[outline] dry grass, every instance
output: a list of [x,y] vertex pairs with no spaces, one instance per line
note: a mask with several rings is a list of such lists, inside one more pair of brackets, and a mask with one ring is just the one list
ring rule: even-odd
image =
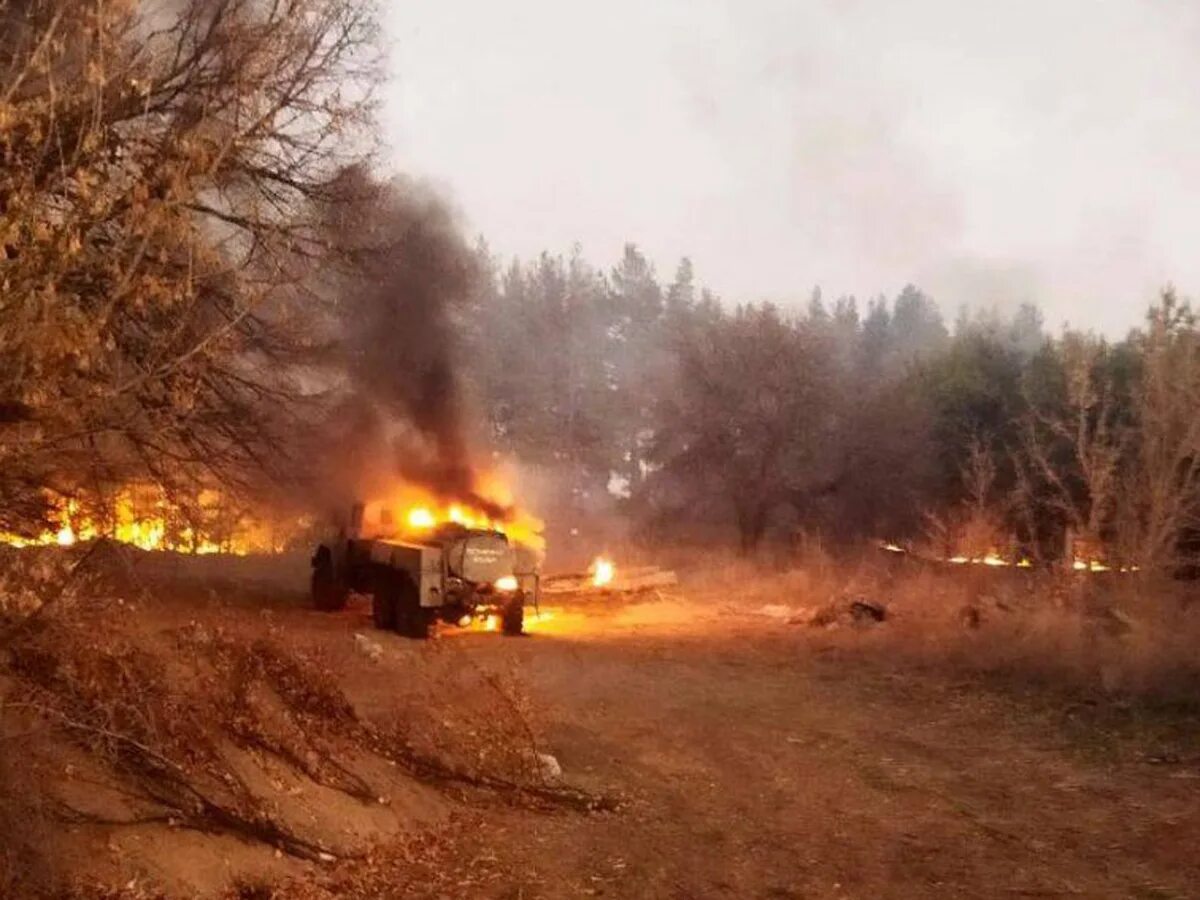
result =
[[1033,679],[1053,685],[1117,695],[1171,701],[1194,699],[1200,680],[1200,605],[1192,602],[1186,585],[1077,574],[1044,575],[1019,572],[900,572],[887,575],[879,584],[879,596],[895,614],[888,640],[892,648],[924,661],[950,664],[957,668]]
[[[1063,573],[930,563],[871,551],[856,559],[836,559],[818,548],[805,553],[802,562],[781,568],[730,557],[683,566],[690,593],[707,602],[773,613],[824,637],[846,629],[859,647],[878,648],[893,658],[977,672],[1028,678],[1063,687],[1173,703],[1196,703],[1200,693],[1200,589],[1195,583],[1155,580],[1138,575]],[[841,613],[858,598],[887,608],[887,621],[866,636]]]

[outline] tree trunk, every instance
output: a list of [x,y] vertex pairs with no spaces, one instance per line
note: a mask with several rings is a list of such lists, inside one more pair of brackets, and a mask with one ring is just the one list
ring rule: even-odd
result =
[[750,556],[754,554],[762,540],[766,530],[769,510],[769,503],[760,501],[748,506],[738,506],[738,525],[741,555]]

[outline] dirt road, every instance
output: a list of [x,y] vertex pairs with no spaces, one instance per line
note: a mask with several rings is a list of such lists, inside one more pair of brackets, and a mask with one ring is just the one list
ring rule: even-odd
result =
[[477,633],[451,638],[461,650],[484,665],[519,665],[531,686],[552,751],[571,780],[627,799],[622,812],[591,816],[492,811],[480,843],[507,861],[510,882],[496,887],[497,897],[1002,897],[1015,896],[1200,897],[1200,863],[1194,851],[1200,832],[1200,771],[1195,764],[1154,764],[1154,742],[1141,731],[1115,730],[1035,693],[1025,695],[892,663],[867,634],[818,641],[805,629],[727,609],[648,604],[598,615],[559,612],[528,640],[503,640]]

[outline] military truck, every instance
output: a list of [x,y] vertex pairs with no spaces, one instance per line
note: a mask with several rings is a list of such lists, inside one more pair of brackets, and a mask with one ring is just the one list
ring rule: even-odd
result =
[[343,609],[351,592],[371,595],[374,626],[416,638],[428,637],[437,620],[465,626],[478,617],[497,617],[503,635],[522,635],[526,603],[537,603],[539,584],[536,553],[513,543],[500,531],[469,528],[451,522],[416,534],[362,536],[362,505],[356,505],[349,528],[318,546],[312,557],[312,598],[318,610]]

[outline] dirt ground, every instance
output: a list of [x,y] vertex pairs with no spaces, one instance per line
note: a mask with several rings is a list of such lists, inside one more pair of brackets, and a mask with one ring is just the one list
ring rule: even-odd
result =
[[1193,852],[1200,834],[1200,746],[1192,729],[1155,757],[1159,736],[1111,722],[1086,720],[1058,703],[893,665],[859,633],[818,640],[793,626],[727,608],[700,610],[686,604],[650,604],[611,614],[568,617],[527,641],[494,641],[483,635],[466,635],[462,648],[477,659],[517,658],[543,707],[549,743],[566,772],[588,784],[629,797],[621,813],[584,819],[517,816],[501,821],[504,851],[523,861],[527,875],[509,887],[508,896],[715,897],[995,897],[1007,896],[1200,897],[1200,863]]
[[[213,591],[205,607],[159,608],[151,618],[161,628],[223,609],[247,627],[286,633],[300,644],[327,647],[348,697],[364,717],[386,717],[414,663],[514,673],[529,694],[541,747],[560,762],[567,783],[620,800],[615,812],[543,811],[467,798],[456,851],[469,877],[440,896],[515,898],[926,897],[1200,897],[1200,733],[1192,716],[1002,681],[898,659],[887,641],[888,624],[823,630],[788,624],[786,616],[682,590],[673,594],[579,602],[551,601],[527,638],[454,630],[426,644],[371,630],[365,602],[337,614],[319,613],[273,591],[230,598]],[[383,654],[372,660],[356,644],[355,633],[379,642]]]
[[[619,812],[587,815],[489,808],[482,816],[479,853],[498,858],[501,876],[485,890],[497,897],[814,897],[1017,896],[1200,897],[1200,862],[1193,851],[1200,836],[1200,739],[1194,721],[1148,713],[1121,703],[1071,697],[897,661],[886,642],[886,627],[816,631],[720,599],[692,597],[685,590],[673,596],[552,605],[527,639],[453,630],[429,649],[388,634],[373,633],[389,658],[432,652],[491,669],[516,671],[527,686],[546,745],[571,783],[623,799]],[[369,627],[362,606],[332,617],[300,609],[278,609],[287,626],[335,643]],[[369,715],[386,711],[393,692],[387,681],[347,654],[345,688]]]

